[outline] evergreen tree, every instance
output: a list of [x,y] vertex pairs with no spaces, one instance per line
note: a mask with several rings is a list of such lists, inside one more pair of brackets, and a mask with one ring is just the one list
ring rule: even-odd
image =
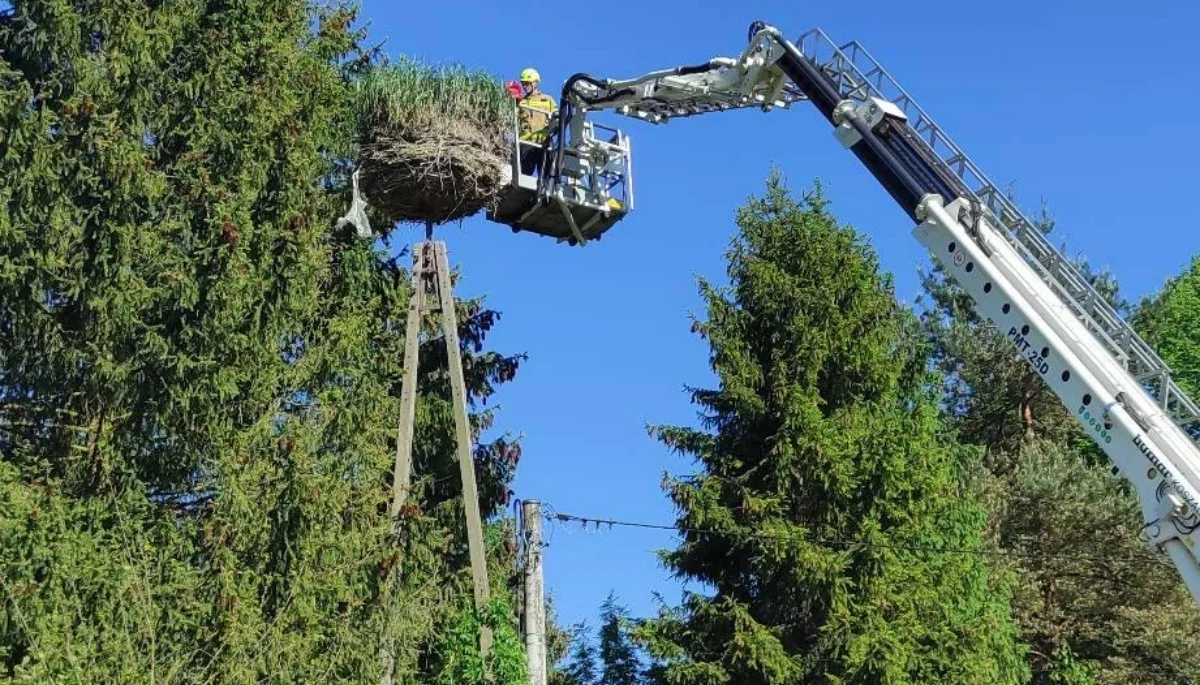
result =
[[1200,642],[1191,629],[1200,614],[1172,564],[1149,549],[1139,537],[1141,516],[1138,503],[1108,471],[1087,462],[1077,451],[1038,439],[1024,446],[1016,459],[1021,468],[1009,475],[991,478],[988,488],[1000,544],[1022,581],[1013,606],[1027,643],[1036,683],[1131,683],[1178,684],[1200,675]]
[[764,194],[738,212],[738,236],[728,253],[728,288],[700,283],[709,316],[694,327],[709,342],[718,388],[693,390],[692,400],[704,408],[702,428],[660,427],[654,431],[668,446],[695,457],[703,469],[694,478],[668,480],[683,543],[663,557],[679,578],[704,584],[710,592],[687,592],[682,605],[646,622],[638,632],[660,664],[653,673],[665,683],[1018,683],[1025,677],[1021,649],[1015,641],[1004,584],[989,570],[982,541],[983,511],[961,480],[970,456],[947,436],[923,370],[926,363],[911,321],[902,314],[873,254],[855,230],[837,224],[818,186],[797,201],[774,174]]
[[602,682],[599,677],[598,655],[596,647],[591,638],[590,631],[585,622],[581,622],[572,629],[570,656],[567,663],[562,671],[562,685],[598,685]]
[[[922,317],[936,362],[945,375],[944,394],[960,440],[982,446],[988,454],[988,507],[996,540],[1019,579],[1014,611],[1023,641],[1028,643],[1034,683],[1176,683],[1194,667],[1189,656],[1200,648],[1192,634],[1197,613],[1176,572],[1163,566],[1136,537],[1143,519],[1131,491],[1109,473],[1107,458],[1044,384],[1012,350],[999,332],[984,323],[975,313],[964,292],[935,268],[924,279],[927,301]],[[1075,265],[1118,313],[1130,310],[1114,276],[1077,257]],[[1135,319],[1141,327],[1154,328],[1145,304]],[[1039,223],[1048,235],[1055,224],[1044,209]],[[1151,644],[1177,652],[1169,655]]]
[[602,683],[606,685],[637,685],[642,682],[642,667],[637,648],[629,632],[630,617],[626,608],[618,603],[614,594],[610,592],[601,606],[601,625],[599,633],[599,653],[603,671]]
[[1193,400],[1200,396],[1200,257],[1194,257],[1184,272],[1169,280],[1159,292],[1143,301],[1132,321],[1136,330],[1172,369],[1175,381]]
[[[408,270],[332,226],[346,206],[344,157],[352,141],[351,80],[374,55],[361,49],[354,6],[297,0],[157,1],[19,0],[0,12],[0,270],[0,597],[0,675],[21,682],[374,682],[379,676],[378,636],[397,636],[396,681],[436,680],[441,636],[473,621],[459,610],[470,583],[454,454],[444,355],[430,339],[420,380],[415,491],[398,541],[387,518],[407,297]],[[477,300],[460,302],[460,328],[476,432],[488,430],[494,417],[479,404],[512,377],[521,359],[482,348],[497,315]],[[476,455],[484,515],[502,508],[519,449],[502,440],[480,445]],[[494,568],[505,569],[501,528],[489,529]],[[504,574],[495,572],[496,596],[503,599]]]

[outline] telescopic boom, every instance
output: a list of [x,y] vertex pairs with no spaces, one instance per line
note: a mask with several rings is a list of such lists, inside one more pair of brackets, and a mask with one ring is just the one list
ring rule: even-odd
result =
[[694,66],[668,69],[625,80],[603,80],[581,73],[570,78],[564,88],[555,145],[541,191],[552,195],[561,168],[590,111],[607,110],[652,123],[740,108],[788,109],[801,100],[811,103],[833,128],[836,139],[859,159],[915,225],[914,236],[971,297],[978,314],[1002,332],[1013,348],[1043,380],[1111,460],[1113,473],[1127,479],[1135,487],[1145,519],[1145,539],[1168,556],[1200,604],[1200,563],[1197,558],[1200,499],[1200,411],[1172,380],[1169,368],[1068,261],[869,54],[855,42],[837,46],[820,30],[809,31],[792,43],[771,25],[752,23],[747,47],[738,58],[719,58]]

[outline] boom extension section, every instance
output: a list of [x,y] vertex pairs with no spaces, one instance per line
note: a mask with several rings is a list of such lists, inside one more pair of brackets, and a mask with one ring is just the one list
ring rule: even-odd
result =
[[571,160],[587,157],[598,166],[610,161],[589,148],[589,112],[606,110],[659,125],[675,118],[743,108],[784,109],[806,99],[832,125],[835,138],[865,165],[915,225],[914,235],[972,299],[978,311],[1045,382],[1111,460],[1113,473],[1129,480],[1136,490],[1145,519],[1144,537],[1174,563],[1195,599],[1200,603],[1200,515],[1200,410],[1172,381],[1169,368],[1031,223],[872,57],[857,43],[836,45],[820,30],[811,30],[792,43],[769,25],[757,22],[750,27],[748,48],[736,59],[717,58],[699,66],[670,69],[627,80],[602,80],[580,73],[567,81],[549,159],[535,189],[538,201],[570,203],[578,164]]

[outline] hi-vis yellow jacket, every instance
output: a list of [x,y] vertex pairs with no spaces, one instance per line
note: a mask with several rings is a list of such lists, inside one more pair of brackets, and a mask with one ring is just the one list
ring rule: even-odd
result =
[[557,111],[557,104],[552,97],[544,93],[538,93],[521,99],[519,103],[520,139],[527,141],[540,143],[545,141],[549,134],[548,126],[551,118]]

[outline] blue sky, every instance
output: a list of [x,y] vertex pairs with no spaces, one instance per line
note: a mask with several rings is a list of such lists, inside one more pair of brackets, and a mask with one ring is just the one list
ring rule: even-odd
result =
[[[1058,222],[1057,238],[1116,274],[1128,297],[1150,293],[1200,251],[1200,211],[1192,162],[1200,156],[1191,121],[1200,107],[1194,30],[1200,23],[1200,3],[1172,0],[1142,5],[1101,1],[1012,0],[997,6],[956,1],[819,3],[688,2],[524,3],[364,0],[362,17],[389,54],[461,63],[512,79],[526,66],[536,66],[552,94],[575,72],[618,78],[741,52],[750,21],[766,20],[793,37],[816,26],[840,43],[859,40],[999,185],[1013,184],[1023,206],[1033,212],[1045,198]],[[646,436],[647,423],[694,423],[696,413],[682,387],[710,382],[706,347],[689,332],[689,312],[701,313],[696,276],[723,277],[722,254],[734,230],[734,211],[759,190],[773,165],[781,169],[798,192],[820,177],[836,214],[868,235],[906,302],[918,295],[917,268],[928,261],[905,216],[851,154],[840,148],[823,118],[804,104],[788,112],[743,111],[672,122],[666,128],[605,116],[632,135],[638,208],[601,242],[578,249],[487,222],[482,215],[438,231],[464,275],[460,295],[483,295],[503,315],[490,341],[497,350],[528,353],[530,359],[499,397],[499,425],[523,437],[524,453],[515,487],[518,498],[539,499],[563,513],[669,524],[675,516],[659,485],[664,472],[687,473],[695,468]],[[674,602],[681,586],[658,565],[654,550],[672,546],[671,533],[625,529],[589,531],[558,525],[547,530],[546,581],[563,623],[593,617],[610,589],[636,613],[654,612],[654,592]],[[418,240],[417,230],[404,228],[402,238]]]

